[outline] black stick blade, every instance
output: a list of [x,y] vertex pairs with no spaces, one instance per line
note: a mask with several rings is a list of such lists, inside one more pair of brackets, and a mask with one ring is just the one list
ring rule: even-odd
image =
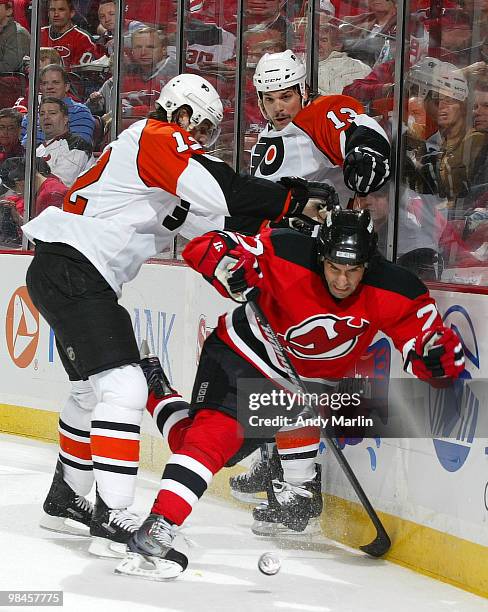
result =
[[386,554],[391,546],[391,541],[389,537],[386,533],[382,534],[378,534],[376,538],[369,544],[360,546],[359,548],[370,556],[378,558]]

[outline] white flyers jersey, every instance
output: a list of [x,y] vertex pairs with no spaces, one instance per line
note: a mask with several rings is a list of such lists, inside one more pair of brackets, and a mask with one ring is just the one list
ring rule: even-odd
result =
[[86,256],[120,296],[123,283],[134,278],[144,261],[162,251],[182,226],[190,209],[195,216],[213,215],[248,214],[255,215],[258,208],[255,191],[273,218],[279,218],[288,205],[288,191],[265,181],[255,181],[253,186],[236,176],[229,166],[219,160],[203,154],[201,146],[186,132],[175,125],[152,119],[146,119],[133,124],[108,146],[95,165],[77,179],[65,197],[63,211],[51,206],[23,227],[24,234],[32,241],[59,242],[70,245]]
[[[365,115],[363,106],[356,100],[347,96],[333,95],[319,97],[302,109],[288,125],[280,130],[276,130],[270,123],[262,132],[251,153],[251,174],[275,181],[287,176],[298,176],[310,181],[329,182],[334,186],[339,195],[341,204],[344,208],[355,194],[345,186],[342,169],[345,152],[345,132],[355,123],[361,122],[365,117],[368,121],[368,127],[375,122]],[[377,123],[378,131],[384,132]]]

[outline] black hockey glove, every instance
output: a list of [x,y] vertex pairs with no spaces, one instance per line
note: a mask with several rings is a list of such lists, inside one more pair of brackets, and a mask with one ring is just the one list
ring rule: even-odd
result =
[[368,147],[364,146],[356,147],[346,155],[343,166],[344,181],[347,187],[361,196],[363,196],[380,188],[390,176],[390,167],[388,158]]
[[301,215],[309,199],[315,199],[320,200],[324,203],[321,209],[325,208],[329,210],[339,205],[339,199],[336,191],[334,187],[327,183],[308,181],[299,177],[284,177],[278,182],[291,191],[291,201],[289,209],[286,215],[288,217]]

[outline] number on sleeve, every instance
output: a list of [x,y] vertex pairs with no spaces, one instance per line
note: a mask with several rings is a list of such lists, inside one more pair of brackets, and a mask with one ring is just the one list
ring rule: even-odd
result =
[[346,115],[346,121],[342,121],[338,116],[335,111],[329,111],[326,116],[331,120],[335,128],[339,130],[346,126],[346,122],[351,123],[357,117],[357,112],[347,107],[341,107],[339,113],[341,115]]
[[436,308],[435,304],[428,304],[420,308],[417,312],[417,318],[422,319],[425,315],[429,315],[427,319],[424,323],[422,327],[422,331],[425,331],[431,327],[435,320],[438,314],[437,308]]
[[180,204],[176,205],[172,213],[166,216],[162,222],[163,226],[170,231],[174,231],[182,225],[186,219],[190,206],[188,202],[181,200]]
[[89,200],[81,195],[76,195],[77,191],[95,183],[99,180],[109,161],[112,149],[110,148],[104,152],[95,165],[91,167],[88,171],[76,180],[72,187],[68,192],[65,197],[63,205],[63,210],[74,214],[83,215]]
[[186,143],[181,132],[173,132],[172,136],[176,141],[177,145],[176,150],[179,153],[185,152],[189,149],[193,150],[197,150],[202,148],[201,146],[193,137],[189,136],[187,137],[190,142],[191,140],[193,144],[189,145]]

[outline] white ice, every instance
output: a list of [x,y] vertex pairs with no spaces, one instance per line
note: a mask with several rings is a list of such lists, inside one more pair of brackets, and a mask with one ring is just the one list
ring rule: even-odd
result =
[[[64,611],[142,612],[146,611],[173,612],[274,612],[393,612],[434,612],[441,611],[464,612],[488,610],[488,603],[484,599],[383,560],[377,560],[323,538],[314,537],[313,542],[301,537],[280,542],[251,535],[251,514],[212,497],[204,498],[198,505],[178,539],[178,547],[190,557],[189,569],[178,580],[162,583],[115,575],[113,571],[117,561],[98,559],[87,555],[88,538],[56,534],[37,527],[42,503],[50,484],[57,454],[55,446],[19,437],[0,435],[0,590],[62,590],[64,594]],[[157,475],[144,473],[139,477],[135,511],[146,516],[157,490]],[[257,570],[257,561],[264,551],[275,551],[282,560],[281,572],[274,576],[264,576]]]

